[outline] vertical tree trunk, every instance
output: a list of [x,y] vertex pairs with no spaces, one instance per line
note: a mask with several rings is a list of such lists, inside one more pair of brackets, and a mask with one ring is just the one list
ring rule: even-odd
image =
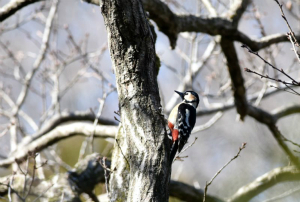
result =
[[161,112],[161,108],[157,80],[158,69],[155,64],[156,57],[154,36],[151,30],[143,9],[141,2],[138,0],[102,0],[100,5],[107,30],[111,57],[116,75],[119,104],[122,125],[116,137],[117,139],[113,155],[111,168],[115,170],[112,174],[110,184],[112,201],[142,201],[168,201],[169,196],[168,189],[170,175],[168,139],[166,135],[164,118]]

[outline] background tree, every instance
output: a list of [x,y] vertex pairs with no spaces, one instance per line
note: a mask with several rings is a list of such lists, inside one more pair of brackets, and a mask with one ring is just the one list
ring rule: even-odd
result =
[[[15,1],[1,1],[0,65],[1,86],[0,93],[1,154],[0,167],[11,167],[2,170],[0,194],[8,200],[52,200],[71,201],[91,199],[96,201],[108,196],[113,201],[121,200],[136,201],[167,201],[169,193],[173,200],[194,201],[202,200],[204,186],[221,167],[234,156],[243,142],[247,142],[247,147],[240,157],[224,169],[209,188],[206,201],[250,201],[275,200],[296,201],[299,196],[299,140],[297,129],[299,108],[297,91],[299,72],[299,37],[297,23],[299,19],[299,1],[285,1],[282,8],[278,1],[250,1],[244,0],[222,1],[162,1],[158,0],[102,1],[99,9],[99,1]],[[199,118],[193,134],[199,139],[190,138],[191,145],[185,154],[180,154],[172,169],[172,179],[169,184],[168,152],[169,148],[165,134],[164,118],[180,98],[173,93],[175,89],[179,91],[193,89],[201,95],[201,106],[197,114]],[[255,74],[243,73],[243,68]],[[112,163],[102,156],[111,157]]]

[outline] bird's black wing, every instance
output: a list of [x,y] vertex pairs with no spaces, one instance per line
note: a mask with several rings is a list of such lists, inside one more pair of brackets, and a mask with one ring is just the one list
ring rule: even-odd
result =
[[179,135],[179,143],[178,152],[180,152],[188,140],[192,130],[195,124],[196,118],[196,109],[192,106],[188,104],[182,103],[184,104],[179,105],[178,112],[178,120],[177,120]]

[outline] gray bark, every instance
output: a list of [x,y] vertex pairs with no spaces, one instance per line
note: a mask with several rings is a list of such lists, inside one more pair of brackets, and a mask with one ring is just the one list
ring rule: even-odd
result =
[[156,57],[155,50],[154,32],[152,33],[141,3],[139,0],[128,0],[124,1],[112,0],[105,0],[101,2],[101,8],[108,34],[111,58],[113,63],[116,77],[122,126],[117,136],[118,140],[115,145],[114,155],[112,157],[112,167],[114,171],[110,183],[112,193],[110,193],[112,201],[142,201],[168,201],[169,195],[169,180],[170,176],[169,155],[169,149],[168,140],[166,134],[164,118],[161,111],[159,92],[157,82],[157,74],[158,69],[155,64]]

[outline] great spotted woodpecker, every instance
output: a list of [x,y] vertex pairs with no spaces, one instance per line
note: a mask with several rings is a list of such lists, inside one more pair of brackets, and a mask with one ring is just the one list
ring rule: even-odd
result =
[[170,136],[172,136],[168,138],[172,139],[172,143],[170,156],[171,164],[172,164],[174,158],[178,150],[179,153],[187,142],[196,121],[196,109],[199,103],[199,98],[198,94],[193,91],[187,91],[184,93],[180,93],[182,92],[174,91],[179,94],[182,99],[182,102],[176,105],[172,110],[169,116],[168,121],[168,126],[170,129]]

